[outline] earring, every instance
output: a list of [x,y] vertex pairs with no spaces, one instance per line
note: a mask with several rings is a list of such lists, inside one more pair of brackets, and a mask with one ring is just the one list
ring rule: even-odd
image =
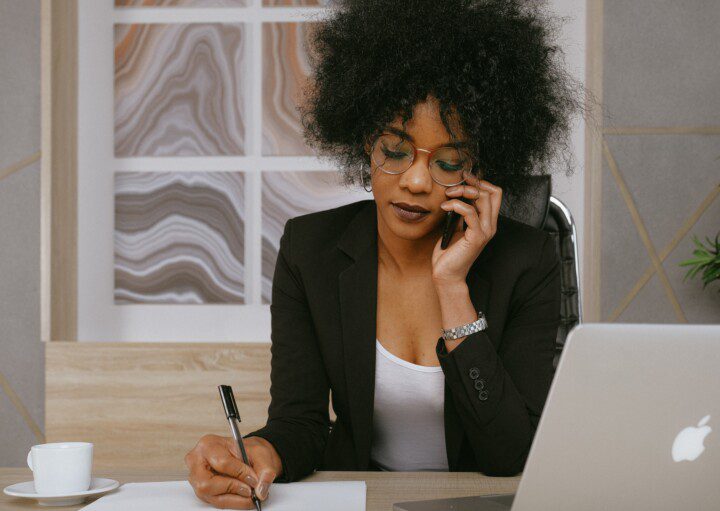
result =
[[367,186],[364,172],[361,173],[361,178],[363,186],[363,187],[367,192],[371,192],[372,190],[372,184],[368,190]]

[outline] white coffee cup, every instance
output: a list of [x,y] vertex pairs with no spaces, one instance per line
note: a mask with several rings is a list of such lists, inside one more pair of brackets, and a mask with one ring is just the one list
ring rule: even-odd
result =
[[59,495],[89,490],[91,482],[93,444],[86,442],[62,442],[41,444],[32,446],[27,458],[27,464],[33,472],[35,490],[38,494],[49,495],[55,494]]

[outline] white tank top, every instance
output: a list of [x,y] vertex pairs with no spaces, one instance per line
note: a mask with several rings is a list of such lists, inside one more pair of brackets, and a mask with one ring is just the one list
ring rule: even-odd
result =
[[440,366],[424,366],[411,363],[392,354],[376,338],[376,366],[373,421],[373,437],[371,458],[381,469],[391,471],[448,471],[444,424],[444,374]]

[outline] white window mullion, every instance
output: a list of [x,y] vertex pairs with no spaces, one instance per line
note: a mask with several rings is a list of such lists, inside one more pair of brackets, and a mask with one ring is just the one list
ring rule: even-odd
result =
[[261,200],[262,178],[262,61],[262,23],[260,19],[261,5],[262,0],[249,0],[248,10],[252,17],[248,24],[248,52],[249,82],[246,89],[250,92],[246,95],[245,101],[247,116],[246,131],[247,153],[254,158],[256,166],[248,177],[246,195],[248,205],[245,242],[246,261],[249,271],[245,282],[248,287],[247,302],[253,304],[261,304],[262,264],[262,207]]
[[250,4],[245,7],[186,8],[178,7],[125,7],[115,8],[113,12],[113,22],[119,23],[222,23],[243,22],[251,20],[255,22],[292,22],[306,20],[311,17],[315,19],[322,19],[329,13],[326,7],[268,7],[264,8],[254,0],[249,0]]
[[[301,171],[314,170],[336,170],[336,165],[332,161],[311,156],[279,156],[265,157],[252,155],[235,157],[223,156],[163,157],[135,157],[115,158],[112,167],[118,172],[133,171],[234,171],[239,170],[250,173],[258,172],[262,169],[273,171],[288,171],[297,170]],[[248,132],[254,128],[247,117],[246,118]],[[249,140],[246,139],[248,150],[251,146]],[[245,110],[247,116],[249,111]],[[259,132],[257,137],[261,137]]]

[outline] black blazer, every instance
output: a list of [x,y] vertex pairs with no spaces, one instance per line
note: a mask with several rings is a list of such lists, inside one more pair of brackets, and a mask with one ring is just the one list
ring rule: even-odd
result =
[[[283,461],[283,474],[275,482],[293,482],[317,470],[379,470],[370,461],[373,425],[377,287],[377,212],[374,200],[364,200],[340,207],[293,218],[286,222],[273,278],[271,313],[271,399],[266,426],[245,436],[261,436],[273,444]],[[554,345],[560,321],[560,265],[554,241],[547,232],[499,215],[496,232],[471,267],[466,278],[474,307],[486,314],[488,329],[470,335],[449,354],[440,336],[435,349],[445,376],[444,399],[445,441],[450,471],[480,471],[488,475],[513,476],[523,469],[554,372],[553,367]],[[337,419],[329,434],[329,392]]]

